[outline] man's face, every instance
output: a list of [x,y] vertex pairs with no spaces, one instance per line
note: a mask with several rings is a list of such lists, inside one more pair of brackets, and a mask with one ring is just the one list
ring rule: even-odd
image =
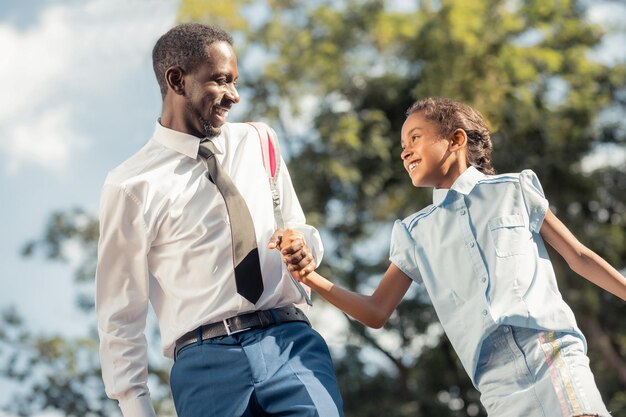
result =
[[185,95],[186,103],[185,122],[188,132],[199,137],[213,137],[219,134],[222,126],[226,121],[230,108],[240,100],[236,87],[238,76],[237,61],[236,56],[230,44],[220,41],[205,47],[210,60],[199,65],[193,72],[185,74]]

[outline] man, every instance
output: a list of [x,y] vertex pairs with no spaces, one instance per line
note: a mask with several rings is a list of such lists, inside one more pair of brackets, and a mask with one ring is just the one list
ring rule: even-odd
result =
[[[301,293],[289,279],[283,261],[290,263],[292,269],[312,269],[322,256],[322,246],[317,231],[307,224],[285,168],[278,179],[282,214],[290,235],[275,228],[271,192],[263,166],[258,133],[247,124],[225,123],[230,109],[241,100],[236,88],[238,69],[231,36],[220,29],[198,24],[182,24],[170,30],[157,41],[153,51],[153,64],[163,98],[162,114],[148,143],[129,159],[108,174],[101,194],[99,255],[96,277],[96,301],[103,377],[108,396],[118,400],[124,417],[155,416],[147,385],[146,342],[144,332],[148,306],[151,302],[159,322],[164,354],[174,360],[170,383],[177,412],[181,417],[279,416],[343,416],[342,403],[326,344],[294,305],[303,301]],[[248,209],[233,208],[232,194],[241,194]],[[246,238],[254,247],[239,254]],[[247,221],[251,225],[244,234],[240,230]]]

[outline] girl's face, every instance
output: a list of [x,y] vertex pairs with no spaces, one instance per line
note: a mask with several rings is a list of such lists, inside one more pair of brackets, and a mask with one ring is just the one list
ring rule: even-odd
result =
[[409,115],[403,125],[401,135],[402,158],[404,166],[409,175],[414,186],[421,187],[450,188],[460,173],[455,167],[456,155],[451,150],[451,140],[440,135],[436,124],[426,119],[420,112]]

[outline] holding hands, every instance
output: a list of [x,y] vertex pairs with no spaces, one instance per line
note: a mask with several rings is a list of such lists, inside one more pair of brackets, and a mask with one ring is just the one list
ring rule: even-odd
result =
[[307,245],[303,234],[293,229],[278,229],[273,234],[268,245],[268,249],[276,249],[280,250],[283,260],[294,278],[299,280],[315,270],[317,266],[313,257],[311,249]]

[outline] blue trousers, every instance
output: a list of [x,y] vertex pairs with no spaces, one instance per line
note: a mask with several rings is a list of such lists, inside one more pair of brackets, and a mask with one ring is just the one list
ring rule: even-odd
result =
[[202,341],[184,348],[179,351],[170,376],[170,384],[178,417],[251,417],[256,416],[307,417],[343,417],[343,406],[327,345],[321,336],[304,322],[290,322],[263,329],[252,330],[228,336]]

